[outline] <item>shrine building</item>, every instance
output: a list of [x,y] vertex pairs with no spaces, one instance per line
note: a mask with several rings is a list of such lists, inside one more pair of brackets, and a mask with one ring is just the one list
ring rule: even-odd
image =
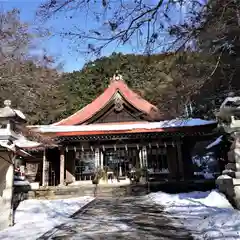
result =
[[132,169],[147,168],[149,173],[156,177],[160,181],[182,181],[193,178],[192,160],[191,152],[197,142],[212,138],[213,132],[217,125],[216,121],[209,121],[198,119],[183,119],[163,120],[161,110],[144,99],[130,89],[119,74],[112,78],[108,87],[104,92],[89,104],[72,115],[58,122],[51,125],[30,126],[33,130],[45,135],[49,136],[57,141],[58,146],[50,148],[47,147],[31,149],[27,149],[36,157],[25,161],[28,174],[29,181],[38,182],[44,186],[55,185],[85,181],[92,181],[96,169],[107,167],[113,171],[117,169],[120,180],[126,178]]

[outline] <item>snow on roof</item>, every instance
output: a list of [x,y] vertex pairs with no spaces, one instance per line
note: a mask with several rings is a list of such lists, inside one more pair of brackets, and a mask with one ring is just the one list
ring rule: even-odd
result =
[[7,140],[0,140],[0,146],[6,148],[11,151],[15,152],[16,150],[15,145],[13,144],[9,145],[9,141]]
[[36,146],[24,144],[20,145],[18,140],[16,140],[11,144],[9,146],[9,141],[7,140],[0,140],[0,146],[5,148],[22,156],[30,156],[32,155],[28,153],[21,148],[33,147],[37,147]]
[[26,120],[26,116],[19,110],[14,109],[14,111],[18,117],[24,120]]
[[41,144],[37,142],[28,140],[27,138],[21,135],[20,135],[18,139],[14,141],[14,143],[17,147],[22,148],[34,148],[40,146]]
[[12,135],[12,131],[10,129],[6,128],[0,128],[0,140],[1,138],[1,137],[5,136],[9,136]]
[[209,149],[221,143],[223,139],[223,136],[218,137],[215,141],[214,141],[207,146],[206,149]]
[[113,124],[98,124],[80,125],[74,126],[68,125],[64,126],[48,125],[33,126],[31,127],[36,127],[38,131],[47,133],[66,132],[83,131],[81,132],[88,131],[106,131],[123,130],[144,129],[154,129],[165,128],[182,127],[186,127],[201,126],[205,125],[214,124],[216,123],[216,121],[212,121],[199,119],[174,119],[172,120],[168,120],[157,122],[145,122],[141,123],[139,122],[135,123],[117,124],[119,123]]

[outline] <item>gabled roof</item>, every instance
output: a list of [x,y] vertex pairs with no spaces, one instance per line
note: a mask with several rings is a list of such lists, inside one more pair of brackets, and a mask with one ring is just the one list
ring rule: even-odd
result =
[[54,124],[59,126],[64,125],[75,125],[82,124],[93,117],[97,113],[103,109],[113,98],[115,94],[119,92],[124,99],[128,103],[141,112],[153,120],[160,120],[160,112],[158,108],[150,103],[134,92],[130,89],[122,79],[118,79],[115,76],[108,87],[102,94],[89,104],[74,114]]

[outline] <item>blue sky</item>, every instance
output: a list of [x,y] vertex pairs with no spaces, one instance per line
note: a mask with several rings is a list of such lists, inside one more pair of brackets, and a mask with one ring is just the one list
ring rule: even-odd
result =
[[[90,60],[90,57],[77,52],[77,47],[71,45],[71,42],[57,35],[55,35],[45,39],[41,42],[41,46],[51,55],[56,56],[59,61],[64,64],[64,71],[70,71],[77,70],[81,69],[85,62]],[[37,7],[41,1],[39,0],[0,0],[0,7],[5,10],[9,10],[13,8],[18,8],[21,13],[21,20],[31,23],[35,22],[35,12]],[[59,19],[51,20],[48,25],[55,28],[67,28],[69,24],[78,25],[79,23],[83,24],[83,19],[80,17],[76,17],[70,22],[63,19]],[[132,52],[131,46],[121,46],[117,48],[112,45],[105,49],[102,55],[110,55],[114,51],[128,53]]]
[[[73,43],[68,40],[64,39],[58,35],[53,35],[47,39],[43,39],[41,43],[41,47],[45,49],[49,55],[55,56],[58,60],[58,61],[62,63],[64,67],[64,71],[68,72],[81,69],[85,62],[90,60],[90,56],[82,55],[84,54],[79,53],[79,46],[74,45]],[[36,22],[35,15],[36,10],[39,5],[43,0],[0,0],[0,6],[5,10],[9,10],[13,8],[18,8],[21,13],[21,20],[34,24],[40,24]],[[86,21],[85,17],[85,13],[78,12],[77,11],[72,19],[66,18],[65,15],[58,18],[52,19],[48,22],[48,27],[53,28],[56,30],[68,29],[72,26],[81,26],[81,28],[88,28],[94,27],[94,21]],[[136,54],[138,49],[134,51],[133,47],[129,44],[116,47],[116,45],[112,44],[105,48],[101,55],[106,56],[110,54],[115,51],[117,52],[130,53],[134,52]],[[176,17],[176,12],[174,12],[173,16]]]

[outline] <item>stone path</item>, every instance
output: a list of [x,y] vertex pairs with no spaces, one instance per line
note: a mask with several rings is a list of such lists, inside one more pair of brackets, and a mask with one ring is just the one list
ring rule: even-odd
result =
[[183,239],[193,239],[191,236],[180,224],[174,223],[171,217],[166,215],[158,206],[158,208],[149,201],[148,203],[142,201],[141,197],[132,197],[128,198],[107,198],[97,199],[91,203],[84,213],[77,214],[74,218],[70,219],[68,223],[63,224],[55,228],[42,236],[40,239],[44,240],[47,239],[68,239],[91,240],[112,240],[116,239],[133,240],[146,240],[174,239],[178,240]]

